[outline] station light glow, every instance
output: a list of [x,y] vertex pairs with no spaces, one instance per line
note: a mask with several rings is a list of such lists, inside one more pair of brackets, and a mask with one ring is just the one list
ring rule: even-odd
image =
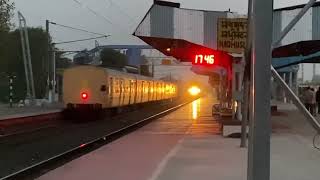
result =
[[200,88],[199,88],[196,86],[192,86],[192,87],[188,89],[189,94],[193,96],[195,96],[199,95],[201,91]]
[[198,100],[192,102],[192,117],[195,121],[198,117],[198,106],[197,101]]
[[201,54],[197,54],[199,55],[195,55],[195,57],[192,62],[192,64],[197,65],[214,65],[215,63],[215,55],[211,54],[207,55]]
[[200,106],[201,102],[201,99],[198,99],[192,102],[192,118],[193,120],[197,120],[198,119],[201,108]]

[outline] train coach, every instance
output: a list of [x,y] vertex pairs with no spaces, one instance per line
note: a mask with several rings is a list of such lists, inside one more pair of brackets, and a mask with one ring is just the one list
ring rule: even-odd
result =
[[127,106],[136,105],[153,102],[158,102],[170,100],[176,97],[178,92],[176,84],[155,79],[139,75],[122,72],[97,66],[83,65],[81,66],[73,67],[65,70],[63,77],[63,99],[66,112],[67,111],[88,111],[92,112],[107,109],[113,109]]

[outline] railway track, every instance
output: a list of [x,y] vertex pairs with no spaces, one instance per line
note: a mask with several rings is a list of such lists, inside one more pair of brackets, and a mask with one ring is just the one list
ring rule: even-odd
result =
[[9,179],[33,179],[40,176],[45,173],[66,163],[82,155],[92,151],[121,137],[135,130],[136,129],[141,127],[155,119],[159,118],[189,103],[191,101],[187,101],[189,102],[182,103],[170,108],[164,110],[155,114],[150,115],[139,120],[135,122],[113,131],[105,134],[96,138],[89,140],[84,143],[82,143],[75,147],[56,155],[36,163],[32,165],[10,174],[4,177],[0,178],[0,180]]
[[62,119],[61,115],[61,111],[53,111],[55,112],[44,113],[37,115],[33,115],[21,117],[11,117],[4,119],[0,120],[0,138],[3,138],[16,135],[19,134],[24,134],[29,133],[33,131],[37,131],[43,129],[53,127],[58,125],[60,120]]

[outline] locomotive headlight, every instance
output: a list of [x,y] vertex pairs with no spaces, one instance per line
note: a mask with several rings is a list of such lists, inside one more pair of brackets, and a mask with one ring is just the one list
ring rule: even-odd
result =
[[189,94],[193,96],[195,96],[199,95],[201,91],[200,88],[199,88],[196,86],[192,86],[192,87],[188,89]]

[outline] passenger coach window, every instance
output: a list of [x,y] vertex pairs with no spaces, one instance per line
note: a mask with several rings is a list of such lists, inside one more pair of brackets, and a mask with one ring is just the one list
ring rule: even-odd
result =
[[107,90],[106,85],[102,85],[100,89],[100,91],[105,92]]
[[111,76],[109,84],[109,94],[112,94],[113,92],[113,88],[114,90],[113,85],[113,79]]
[[145,93],[144,81],[142,81],[142,92]]

